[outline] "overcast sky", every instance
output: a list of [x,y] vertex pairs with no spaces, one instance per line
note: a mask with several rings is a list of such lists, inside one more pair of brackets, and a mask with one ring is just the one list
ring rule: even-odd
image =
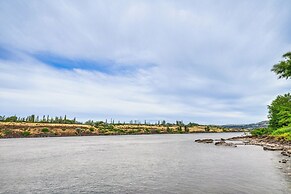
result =
[[182,120],[186,122],[190,121],[205,124],[249,123],[267,120],[267,105],[279,94],[287,93],[291,88],[291,81],[279,80],[270,70],[274,64],[282,60],[281,56],[291,49],[291,0],[242,0],[238,1],[228,0],[173,1],[169,0],[161,1],[122,1],[98,0],[84,1],[60,1],[0,0],[0,115],[14,115],[25,116],[31,114],[58,116],[64,114],[82,121],[89,119],[100,120],[113,118],[120,121],[139,120],[153,120],[164,119],[168,121]]

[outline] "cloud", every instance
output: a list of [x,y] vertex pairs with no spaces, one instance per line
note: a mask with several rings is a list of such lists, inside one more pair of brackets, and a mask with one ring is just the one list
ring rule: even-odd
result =
[[114,118],[122,120],[141,119],[165,119],[171,121],[178,119],[211,124],[255,122],[266,119],[267,111],[266,106],[279,94],[290,91],[290,84],[284,80],[277,80],[275,75],[270,71],[272,65],[278,62],[282,54],[290,50],[290,5],[289,1],[250,1],[234,2],[225,0],[215,4],[211,1],[71,1],[30,1],[29,3],[21,1],[0,1],[0,107],[2,114],[70,114],[81,119],[97,119]]

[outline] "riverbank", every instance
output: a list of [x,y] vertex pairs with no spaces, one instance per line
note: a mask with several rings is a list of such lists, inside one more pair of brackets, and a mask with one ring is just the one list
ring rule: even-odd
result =
[[272,136],[262,136],[258,137],[254,136],[240,136],[238,137],[234,137],[223,139],[224,138],[218,139],[196,139],[195,142],[200,143],[211,144],[217,146],[219,146],[228,147],[236,149],[236,147],[241,146],[245,146],[249,145],[260,146],[264,149],[261,149],[265,151],[277,152],[279,157],[278,158],[277,164],[278,164],[277,168],[281,169],[282,173],[283,172],[286,176],[287,174],[289,181],[291,177],[291,141],[284,138],[280,138]]
[[200,133],[208,133],[231,132],[242,132],[242,130],[232,129],[226,129],[218,126],[198,125],[192,126],[168,125],[156,125],[134,124],[106,124],[104,123],[97,126],[88,125],[82,124],[65,124],[43,123],[37,123],[15,122],[0,122],[0,138],[12,138],[35,137],[51,137],[74,136],[86,136],[109,135],[129,135],[152,134],[167,134]]
[[[233,137],[226,139],[196,139],[195,142],[200,143],[213,144],[217,146],[223,146],[236,147],[240,145],[254,145],[263,147],[263,150],[272,151],[280,151],[283,156],[291,157],[291,141],[284,138],[280,138],[272,136],[263,136],[259,137],[255,136],[240,136],[238,137]],[[284,160],[285,164],[287,160]]]
[[291,141],[283,138],[280,138],[272,136],[264,136],[260,137],[252,136],[244,136],[240,137],[233,137],[226,140],[231,141],[238,141],[243,142],[244,145],[253,145],[262,146],[264,150],[273,151],[281,151],[281,154],[285,156],[291,157]]

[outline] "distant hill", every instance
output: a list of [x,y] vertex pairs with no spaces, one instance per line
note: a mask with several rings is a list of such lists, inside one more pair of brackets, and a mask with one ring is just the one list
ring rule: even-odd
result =
[[249,129],[251,130],[257,128],[264,128],[268,127],[268,121],[261,121],[261,122],[249,124],[235,124],[223,125],[221,126],[225,128],[236,129]]

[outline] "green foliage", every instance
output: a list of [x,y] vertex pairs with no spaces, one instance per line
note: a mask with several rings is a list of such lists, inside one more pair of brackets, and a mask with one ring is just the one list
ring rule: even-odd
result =
[[291,52],[288,52],[283,55],[284,60],[279,62],[278,64],[275,64],[271,70],[271,71],[275,72],[278,76],[279,79],[284,78],[288,79],[291,78]]
[[251,135],[256,136],[261,136],[271,134],[274,130],[270,128],[257,128],[259,129],[255,129],[251,131]]
[[288,127],[283,127],[272,132],[272,135],[280,135],[286,133],[291,133],[291,126],[286,126]]
[[208,126],[205,127],[205,132],[209,132],[210,131],[210,127]]
[[81,128],[77,128],[75,129],[77,134],[79,134],[83,131],[82,130]]
[[281,137],[285,139],[290,141],[291,139],[291,126],[285,126],[287,127],[283,127],[276,130],[271,133],[271,135],[277,137]]
[[199,125],[200,124],[196,123],[189,122],[187,125],[188,127],[199,126]]
[[93,127],[90,127],[89,129],[92,133],[95,129]]
[[87,121],[83,124],[90,125],[94,126],[94,121],[93,120],[89,120]]
[[17,118],[18,120],[17,116],[10,116],[12,117],[8,117],[3,121],[8,122],[17,122]]
[[268,114],[269,120],[269,127],[271,127],[273,129],[277,129],[282,127],[287,126],[291,124],[291,96],[289,92],[288,94],[280,95],[268,106],[269,112],[269,116]]
[[49,132],[49,129],[48,128],[44,128],[41,130],[44,134],[45,133]]
[[22,134],[25,138],[26,137],[30,135],[30,132],[29,131],[26,131],[22,132]]
[[66,114],[63,118],[62,116],[53,118],[52,116],[51,119],[49,115],[45,116],[44,114],[43,116],[40,120],[40,117],[35,115],[31,115],[26,117],[17,117],[16,115],[14,116],[7,117],[5,116],[0,116],[0,122],[27,122],[31,123],[35,122],[46,123],[56,123],[69,124],[73,124],[78,123],[75,118],[73,120],[67,119]]
[[4,129],[3,133],[6,135],[11,135],[12,133],[12,131],[8,129]]

